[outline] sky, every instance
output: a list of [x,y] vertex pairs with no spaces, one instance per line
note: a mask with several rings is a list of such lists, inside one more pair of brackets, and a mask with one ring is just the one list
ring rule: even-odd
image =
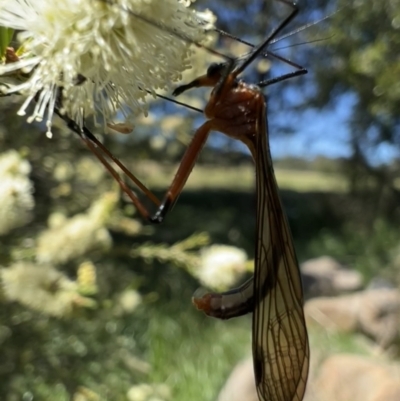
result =
[[[334,109],[324,111],[309,109],[301,113],[301,117],[297,117],[298,134],[288,135],[281,135],[271,132],[270,139],[271,151],[274,158],[283,158],[289,156],[312,159],[318,156],[324,156],[330,158],[349,157],[352,152],[349,142],[350,137],[348,121],[351,116],[351,112],[353,103],[351,96],[343,96]],[[398,147],[392,145],[387,143],[383,143],[366,153],[371,165],[376,166],[389,163],[395,159],[400,157]]]

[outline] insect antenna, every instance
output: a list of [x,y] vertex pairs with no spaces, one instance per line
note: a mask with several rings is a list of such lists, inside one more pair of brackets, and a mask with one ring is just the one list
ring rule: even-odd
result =
[[239,66],[235,68],[234,75],[237,76],[241,74],[260,54],[262,54],[266,46],[268,46],[274,38],[278,35],[280,31],[292,21],[298,13],[299,11],[295,4],[285,0],[278,0],[288,5],[292,8],[292,12],[276,27],[273,30],[267,37],[264,41],[254,48],[253,52],[250,53],[247,58],[245,58]]
[[[175,99],[171,98],[167,96],[162,95],[158,93],[155,93],[156,97],[166,100],[178,105],[197,112],[202,114],[203,112],[203,110],[190,105],[186,103],[181,102]],[[151,91],[147,90],[144,91],[148,92],[146,93],[153,94]]]
[[[229,75],[235,64],[245,57],[254,56],[241,70],[238,75],[256,58],[260,55],[264,57],[271,57],[283,62],[295,68],[296,71],[258,83],[258,86],[263,87],[297,76],[308,73],[306,69],[300,65],[284,57],[277,54],[273,51],[264,49],[264,53],[256,49],[252,52],[246,54],[235,58],[195,41],[186,35],[147,17],[129,10],[124,11],[149,24],[167,32],[172,35],[205,50],[210,53],[226,60],[227,65],[225,75]],[[292,36],[324,21],[330,18],[337,13],[337,11],[315,21],[306,24],[286,34],[274,39],[274,38],[297,14],[297,8],[291,3],[282,0],[278,0],[292,7],[294,11],[278,26],[260,46],[264,48]],[[256,46],[248,41],[215,27],[210,30],[253,48]],[[202,114],[203,110],[158,93],[155,93],[157,97],[171,102]],[[175,96],[192,87],[189,83],[187,87],[181,86],[181,91],[175,90],[173,94]],[[326,39],[316,39],[318,40],[295,44],[289,47],[320,41]],[[148,90],[144,89],[149,95],[154,93]],[[111,4],[110,0],[105,0],[105,2]],[[255,51],[258,54],[254,55]]]
[[[236,63],[242,58],[247,56],[252,59],[245,65],[243,65],[237,74],[238,75],[256,58],[262,53],[261,49],[300,32],[329,18],[335,13],[329,15],[316,21],[309,23],[278,38],[274,37],[298,14],[297,7],[291,3],[284,0],[277,0],[291,6],[294,11],[277,27],[273,31],[268,37],[260,46],[259,52],[257,49],[247,55],[234,58],[215,49],[209,47],[194,40],[183,33],[175,30],[157,21],[135,12],[131,10],[123,10],[134,16],[140,20],[158,28],[174,36],[205,50],[211,54],[215,55],[224,59],[227,63],[227,67],[225,71],[226,77],[230,73]],[[271,81],[262,86],[266,86],[289,78],[307,73],[306,69],[298,64],[291,61],[269,50],[262,54],[263,57],[272,57],[294,67],[297,71],[289,74],[282,79]],[[255,46],[249,42],[244,40],[218,28],[214,27],[211,30],[219,34],[254,48]],[[202,113],[203,111],[197,108],[163,95],[156,93],[157,97],[171,102],[195,111]],[[111,0],[105,0],[105,2],[111,4]],[[147,90],[145,91],[151,94],[153,93]],[[180,93],[174,93],[175,96]]]

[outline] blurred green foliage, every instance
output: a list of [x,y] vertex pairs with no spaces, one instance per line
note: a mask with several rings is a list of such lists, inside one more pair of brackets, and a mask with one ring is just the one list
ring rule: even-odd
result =
[[367,281],[375,277],[381,277],[398,284],[400,279],[398,261],[398,247],[400,231],[398,227],[390,222],[382,220],[376,220],[372,228],[367,230],[361,228],[353,222],[344,223],[343,226],[339,232],[333,232],[327,229],[321,230],[319,236],[312,241],[309,245],[311,252],[316,256],[322,254],[328,254],[340,260],[344,263],[351,266],[362,273]]

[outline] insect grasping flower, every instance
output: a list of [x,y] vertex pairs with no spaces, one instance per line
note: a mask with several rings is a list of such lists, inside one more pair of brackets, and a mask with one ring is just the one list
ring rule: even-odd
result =
[[[0,75],[16,75],[21,81],[2,91],[6,93],[27,93],[27,97],[18,114],[24,115],[32,99],[36,101],[34,110],[28,121],[46,119],[49,135],[54,110],[62,87],[62,111],[81,126],[85,117],[100,110],[106,122],[110,121],[117,111],[121,111],[126,119],[139,111],[146,111],[145,95],[167,87],[172,81],[176,81],[184,70],[189,69],[190,40],[201,42],[212,23],[211,13],[198,13],[187,8],[191,2],[187,0],[61,0],[56,1],[36,0],[0,0],[0,25],[22,31],[18,36],[21,46],[17,53],[19,57],[18,61],[6,63],[0,67]],[[175,35],[170,32],[180,33]]]

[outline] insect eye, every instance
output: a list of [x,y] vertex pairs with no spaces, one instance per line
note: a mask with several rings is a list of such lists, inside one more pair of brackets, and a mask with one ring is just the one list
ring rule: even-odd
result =
[[224,66],[224,64],[220,63],[213,63],[208,67],[207,71],[207,75],[208,77],[212,77],[218,74],[219,76],[221,73],[221,71]]

